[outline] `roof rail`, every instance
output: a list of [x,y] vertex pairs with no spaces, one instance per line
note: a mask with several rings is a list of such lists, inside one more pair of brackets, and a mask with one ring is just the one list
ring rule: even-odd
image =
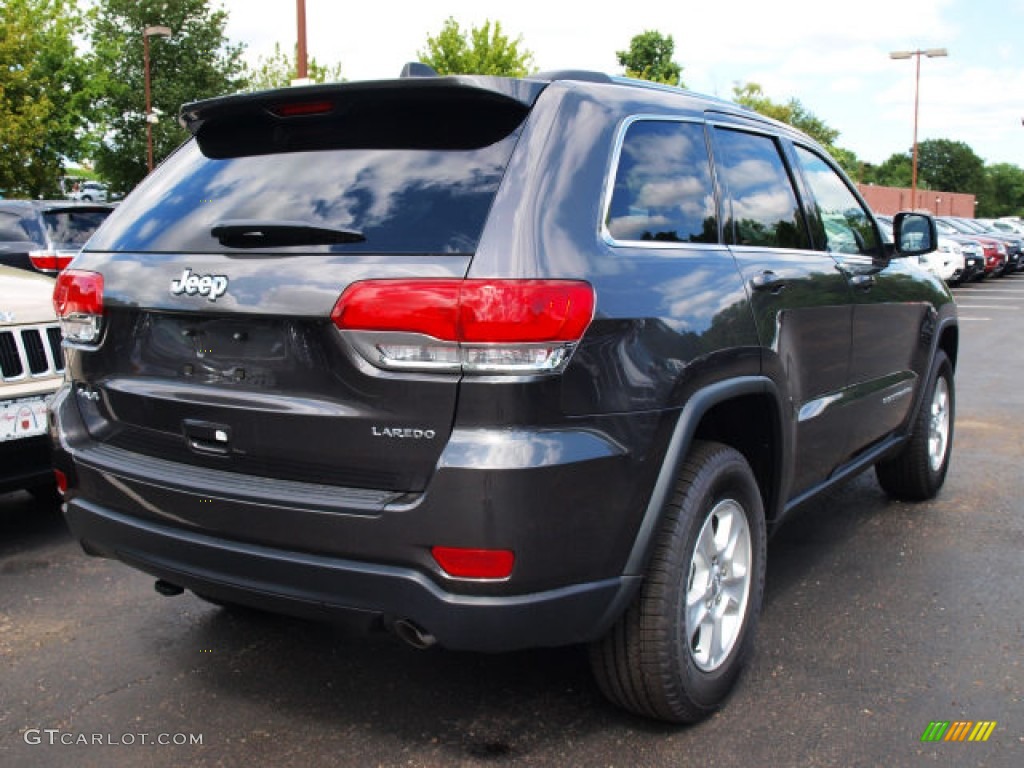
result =
[[563,70],[552,70],[533,74],[526,76],[530,79],[534,79],[551,81],[560,80],[573,80],[600,83],[612,83],[612,78],[605,73],[587,70],[567,69]]
[[438,73],[433,67],[421,62],[408,62],[403,67],[400,74],[400,78],[427,77],[439,77]]

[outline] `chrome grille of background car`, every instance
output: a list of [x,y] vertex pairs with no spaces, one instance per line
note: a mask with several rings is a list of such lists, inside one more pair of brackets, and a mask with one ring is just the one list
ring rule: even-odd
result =
[[0,373],[4,382],[18,380],[29,377],[51,376],[62,373],[64,369],[64,359],[61,344],[61,333],[58,325],[39,325],[0,330]]

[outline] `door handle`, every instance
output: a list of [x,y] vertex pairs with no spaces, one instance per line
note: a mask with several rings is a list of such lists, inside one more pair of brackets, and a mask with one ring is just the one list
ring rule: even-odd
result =
[[753,277],[750,281],[751,288],[756,291],[769,291],[775,294],[780,292],[785,288],[786,284],[782,277],[770,270],[766,270],[761,273]]

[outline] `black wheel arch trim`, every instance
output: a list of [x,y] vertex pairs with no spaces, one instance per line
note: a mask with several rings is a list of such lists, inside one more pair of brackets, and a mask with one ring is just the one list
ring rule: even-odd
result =
[[[931,341],[928,360],[920,380],[922,384],[915,394],[915,401],[908,414],[906,421],[898,430],[899,436],[904,439],[909,438],[912,433],[920,410],[924,405],[924,393],[928,386],[937,352],[941,350],[945,353],[955,374],[959,349],[959,325],[955,314],[944,316],[940,313],[932,341]],[[956,334],[956,348],[951,352],[945,349],[942,344],[943,337],[950,331]]]
[[631,576],[644,574],[663,511],[674,486],[677,475],[688,453],[702,419],[714,406],[739,397],[754,395],[769,395],[776,403],[774,417],[778,448],[772,468],[774,492],[765,504],[765,514],[770,519],[775,517],[787,494],[786,481],[792,474],[792,433],[785,425],[783,403],[778,387],[770,378],[762,376],[746,376],[714,383],[692,394],[681,409],[660,470],[624,570],[624,575]]

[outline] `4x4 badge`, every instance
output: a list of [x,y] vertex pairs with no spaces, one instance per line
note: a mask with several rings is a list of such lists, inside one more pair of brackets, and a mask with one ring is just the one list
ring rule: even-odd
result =
[[170,290],[171,294],[176,295],[186,294],[190,296],[198,294],[206,297],[212,302],[225,293],[228,285],[228,277],[224,275],[199,275],[192,273],[191,268],[185,268],[180,279],[171,281]]

